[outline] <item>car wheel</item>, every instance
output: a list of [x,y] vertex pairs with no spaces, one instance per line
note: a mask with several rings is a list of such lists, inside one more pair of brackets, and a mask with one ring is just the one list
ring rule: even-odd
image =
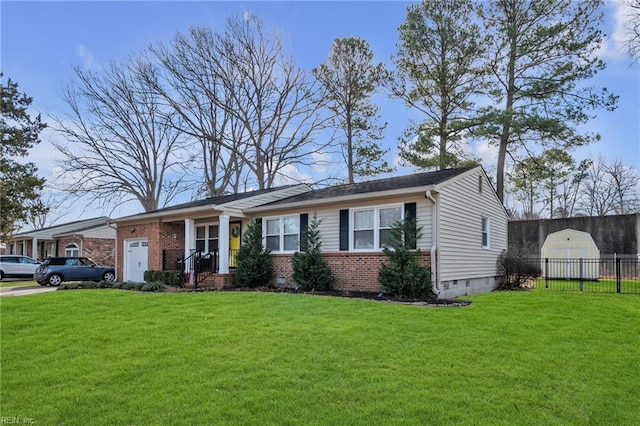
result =
[[102,279],[105,281],[109,281],[110,282],[115,280],[115,274],[112,272],[105,272],[103,275]]
[[3,271],[0,271],[0,280],[1,282],[4,278],[4,274]]
[[62,281],[62,277],[60,275],[56,274],[51,274],[47,280],[48,284],[52,286],[58,286],[60,285]]

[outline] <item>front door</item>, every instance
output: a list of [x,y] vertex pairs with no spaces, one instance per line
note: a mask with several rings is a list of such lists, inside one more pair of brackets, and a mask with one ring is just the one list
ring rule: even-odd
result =
[[229,259],[229,267],[234,268],[237,266],[236,259],[237,254],[240,247],[241,241],[241,222],[230,222],[229,243],[230,254]]

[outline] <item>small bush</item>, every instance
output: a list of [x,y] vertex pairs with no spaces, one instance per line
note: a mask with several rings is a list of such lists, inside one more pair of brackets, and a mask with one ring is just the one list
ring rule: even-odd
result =
[[262,244],[262,224],[254,219],[249,225],[243,236],[243,241],[237,254],[236,281],[239,287],[257,287],[270,285],[274,275],[274,269],[269,250],[265,249]]
[[411,250],[415,246],[421,230],[416,228],[416,224],[414,219],[405,218],[405,220],[397,222],[390,228],[389,237],[383,250],[388,262],[380,266],[378,273],[378,280],[380,285],[385,291],[398,296],[404,296],[415,299],[428,296],[432,289],[430,268],[420,266],[418,260],[421,256],[421,250]]
[[177,270],[168,270],[164,271],[156,270],[148,270],[144,272],[143,278],[146,283],[162,283],[168,286],[182,287],[184,283],[182,272]]
[[115,282],[111,282],[103,280],[100,281],[96,283],[96,288],[103,289],[108,288],[112,288]]
[[302,251],[294,253],[291,260],[293,272],[292,278],[299,286],[304,291],[324,291],[331,290],[335,282],[335,278],[328,263],[322,256],[319,228],[321,222],[315,214],[307,229],[306,236],[306,247],[301,247]]
[[161,282],[149,282],[151,283],[146,283],[142,286],[140,290],[142,291],[149,292],[163,292],[167,289],[166,288],[165,284]]
[[522,288],[527,283],[542,275],[542,268],[539,260],[526,258],[520,253],[513,253],[503,251],[498,260],[498,272],[502,277],[497,288],[508,290]]

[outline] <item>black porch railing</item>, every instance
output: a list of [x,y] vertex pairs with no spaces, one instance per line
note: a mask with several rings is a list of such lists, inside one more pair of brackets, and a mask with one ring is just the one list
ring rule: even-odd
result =
[[[215,250],[210,252],[195,251],[185,259],[183,250],[175,249],[163,250],[163,259],[162,264],[163,270],[178,270],[182,272],[186,283],[191,281],[190,273],[193,273],[193,283],[195,288],[197,288],[197,284],[207,277],[215,273],[219,273],[219,250]],[[238,250],[229,250],[229,269],[235,269],[237,260],[237,256]]]

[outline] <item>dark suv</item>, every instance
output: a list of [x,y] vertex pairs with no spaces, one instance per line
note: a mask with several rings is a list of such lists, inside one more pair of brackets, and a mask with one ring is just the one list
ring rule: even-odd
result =
[[115,269],[112,267],[99,266],[89,258],[83,257],[50,257],[45,259],[39,267],[35,270],[34,278],[40,285],[47,286],[45,285],[57,286],[66,281],[101,281],[99,280],[111,281],[115,281]]

